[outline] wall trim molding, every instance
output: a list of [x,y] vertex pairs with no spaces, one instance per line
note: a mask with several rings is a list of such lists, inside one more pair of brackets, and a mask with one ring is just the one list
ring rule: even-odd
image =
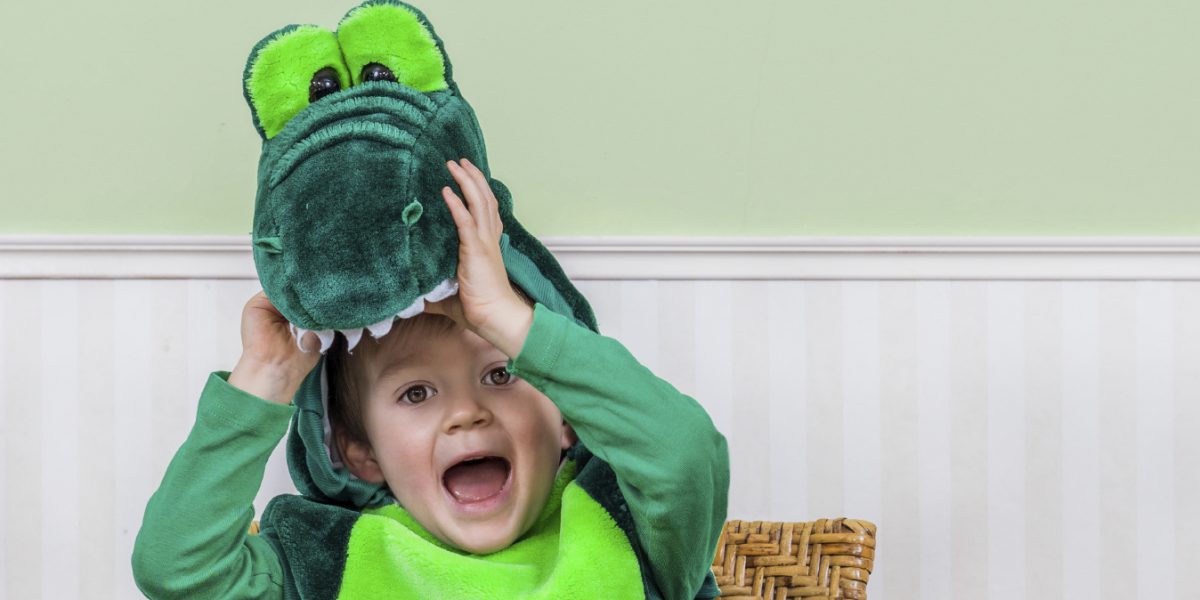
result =
[[[583,280],[641,279],[804,280],[1200,280],[1200,237],[695,237],[641,236],[637,237],[549,236],[542,238],[572,278]],[[255,279],[248,236],[187,235],[56,235],[0,234],[0,279]]]

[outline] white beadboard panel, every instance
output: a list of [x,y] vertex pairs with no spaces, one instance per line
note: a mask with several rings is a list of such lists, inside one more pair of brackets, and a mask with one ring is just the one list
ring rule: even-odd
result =
[[1101,362],[1099,407],[1100,417],[1100,502],[1103,527],[1100,538],[1100,600],[1113,600],[1134,597],[1147,582],[1140,581],[1136,567],[1139,529],[1135,526],[1137,517],[1137,423],[1135,346],[1137,337],[1136,322],[1136,287],[1103,281],[1100,285],[1100,357]]
[[[879,522],[889,523],[889,538],[919,540],[920,533],[919,440],[915,434],[918,417],[917,368],[915,347],[917,342],[916,297],[917,282],[886,282],[879,285],[879,379],[878,386],[880,487],[879,496]],[[920,598],[919,575],[923,566],[920,550],[889,555],[889,560],[877,563],[872,582],[879,578],[881,597]]]
[[[1102,324],[1100,312],[1100,287],[1094,282],[1063,284],[1060,328],[1063,341],[1058,355],[1062,363],[1061,392],[1063,419],[1060,431],[1045,431],[1053,438],[1059,439],[1063,462],[1061,486],[1058,493],[1063,520],[1060,534],[1063,541],[1063,597],[1067,600],[1088,600],[1100,598],[1100,563],[1102,518],[1100,473],[1101,455],[1100,396],[1101,376],[1100,335]],[[1045,389],[1047,396],[1055,390]]]
[[1197,466],[1197,460],[1200,455],[1200,414],[1200,367],[1200,312],[1194,309],[1200,305],[1200,286],[1192,285],[1182,286],[1176,285],[1174,292],[1176,324],[1173,343],[1176,360],[1173,376],[1174,404],[1174,415],[1171,420],[1174,428],[1174,466],[1173,477],[1175,496],[1171,511],[1174,516],[1175,546],[1164,550],[1174,555],[1174,570],[1176,574],[1175,600],[1191,599],[1195,594],[1194,586],[1187,583],[1195,579],[1189,576],[1200,563],[1200,510],[1195,508],[1200,505],[1200,470]]
[[988,495],[988,392],[986,343],[987,325],[987,285],[954,282],[950,287],[951,301],[951,345],[950,370],[942,375],[951,379],[951,510],[948,516],[951,522],[951,588],[955,597],[987,599],[992,578],[1003,578],[1008,574],[990,571],[988,558],[989,540],[989,512],[992,502]]
[[1138,535],[1136,548],[1137,558],[1136,568],[1139,592],[1158,598],[1174,597],[1174,562],[1159,555],[1159,548],[1174,548],[1175,531],[1173,510],[1174,490],[1174,430],[1172,426],[1175,400],[1173,387],[1175,310],[1172,285],[1162,282],[1145,281],[1136,283],[1135,334],[1135,403],[1137,407],[1136,428],[1136,478],[1135,482],[1138,530],[1156,532],[1154,536]]
[[1038,282],[1025,284],[1024,337],[1024,405],[1026,429],[1023,472],[1025,492],[1024,552],[1025,556],[1025,595],[1029,597],[1063,598],[1062,556],[1065,546],[1061,534],[1063,515],[1061,503],[1057,501],[1063,484],[1062,443],[1059,436],[1048,435],[1062,430],[1063,414],[1061,392],[1063,367],[1061,359],[1062,282]]
[[[954,565],[951,520],[953,513],[953,433],[954,400],[952,395],[951,360],[953,349],[951,311],[952,302],[950,284],[942,282],[917,283],[915,307],[916,313],[915,341],[911,345],[916,356],[917,415],[915,428],[906,433],[918,439],[917,470],[918,513],[916,527],[918,535],[907,538],[892,536],[893,551],[899,554],[918,555],[919,561],[916,569],[907,575],[915,581],[911,587],[919,591],[911,598],[951,598],[953,582],[949,576]],[[908,540],[908,548],[896,547],[904,544]]]
[[[856,439],[860,433],[854,423],[844,424],[843,395],[842,348],[845,342],[842,336],[842,282],[815,282],[807,287],[805,310],[808,334],[803,340],[806,346],[807,365],[806,394],[808,401],[806,422],[800,425],[806,429],[809,484],[806,490],[808,509],[814,514],[832,514],[844,509],[845,478],[855,476],[844,472],[844,439],[848,436]],[[731,514],[738,515],[732,508],[736,503],[736,494],[731,499]],[[821,486],[810,485],[812,480],[823,481]]]
[[[78,544],[84,558],[81,564],[80,588],[87,591],[86,597],[101,600],[120,600],[128,597],[118,593],[117,585],[128,580],[129,556],[125,560],[100,558],[116,547],[117,531],[117,478],[115,417],[119,400],[115,395],[115,377],[112,361],[108,359],[116,346],[115,295],[113,280],[80,281],[80,306],[87,307],[79,322],[78,343],[80,355],[80,430],[78,462],[81,476],[78,499],[80,531]],[[173,404],[186,404],[187,397],[166,399]]]
[[691,301],[695,305],[693,327],[695,332],[696,362],[693,397],[708,411],[717,427],[732,441],[738,432],[734,430],[734,412],[737,404],[743,400],[736,385],[741,377],[735,377],[732,367],[734,354],[734,312],[731,282],[702,281],[693,284]]
[[71,598],[80,596],[80,549],[76,539],[60,534],[64,531],[78,531],[81,523],[79,503],[83,498],[80,492],[81,467],[80,460],[80,405],[85,399],[79,384],[81,355],[79,344],[73,343],[78,333],[81,314],[79,281],[40,281],[40,303],[43,317],[39,320],[41,347],[37,371],[29,374],[42,382],[39,397],[31,399],[41,411],[41,430],[37,434],[40,444],[36,451],[40,464],[48,469],[43,472],[41,495],[42,501],[42,593],[48,598]]
[[809,513],[807,499],[808,462],[807,417],[808,394],[807,381],[809,377],[806,338],[806,299],[803,283],[786,281],[767,282],[765,316],[768,394],[766,398],[770,412],[766,430],[769,461],[775,464],[769,479],[768,513],[780,516],[778,520],[803,521]]
[[[7,304],[8,287],[4,282],[0,282],[0,395],[0,431],[0,466],[0,525],[7,532],[7,510],[8,480],[6,458],[11,449],[7,441],[9,436],[7,432],[12,402],[5,400],[9,398],[11,375],[9,371],[6,353],[9,344],[4,343],[10,333],[6,318],[8,313]],[[0,583],[0,599],[8,597],[7,588],[10,579],[7,575],[8,569],[8,545],[4,540],[0,540]]]
[[[752,373],[761,374],[763,366],[768,363],[766,341],[769,322],[764,319],[745,320],[737,317],[749,306],[761,305],[767,282],[755,281],[733,285],[729,291],[730,305],[723,305],[722,309],[728,311],[714,316],[706,326],[712,328],[732,329],[730,348],[732,356],[723,369],[729,382],[728,397],[733,422],[724,429],[731,446],[735,446],[741,450],[731,454],[731,488],[736,489],[741,502],[731,507],[731,513],[748,517],[769,512],[771,488],[771,464],[773,460],[786,461],[786,455],[774,458],[770,453],[770,440],[764,433],[765,425],[771,418],[770,404],[764,400],[769,397],[769,378],[762,376],[744,376]],[[708,390],[699,390],[700,395],[708,395]]]
[[[35,405],[41,396],[40,357],[43,340],[40,335],[42,327],[41,281],[14,281],[5,283],[6,292],[3,340],[6,346],[5,363],[4,416],[0,423],[4,436],[3,460],[5,464],[3,538],[6,578],[3,583],[6,599],[43,598],[43,526],[42,479],[51,475],[40,460],[42,411]],[[56,534],[71,540],[75,534],[68,530],[59,530]]]
[[112,288],[113,345],[106,357],[114,375],[113,395],[114,417],[111,424],[114,434],[114,450],[111,456],[98,459],[112,461],[114,468],[114,514],[115,536],[111,547],[99,551],[97,555],[111,561],[115,574],[113,595],[117,598],[136,598],[139,593],[130,574],[130,558],[146,502],[161,479],[164,469],[154,467],[166,463],[174,453],[154,444],[162,435],[154,429],[155,416],[168,404],[174,406],[196,400],[182,397],[156,398],[153,394],[158,355],[155,351],[153,308],[156,295],[171,295],[172,285],[160,288],[157,281],[117,281]]
[[842,340],[841,373],[843,397],[842,406],[842,420],[844,428],[853,430],[855,435],[842,437],[844,479],[844,510],[850,514],[881,514],[881,461],[880,384],[881,377],[880,318],[880,283],[868,281],[842,282]]
[[1024,359],[1026,345],[1024,321],[1026,311],[1024,283],[1006,282],[989,282],[986,286],[986,332],[982,342],[987,364],[987,461],[986,465],[988,509],[987,516],[987,539],[988,573],[1004,575],[989,577],[988,598],[994,600],[1025,597],[1025,528],[1017,525],[1025,523],[1025,438],[1025,379],[1026,365]]
[[[729,441],[733,470],[729,517],[789,521],[844,514],[877,522],[880,543],[872,597],[894,599],[1020,597],[1190,599],[1186,576],[1200,561],[1200,437],[1200,281],[1015,281],[648,279],[580,280],[605,333],[623,341],[640,360],[705,406]],[[210,371],[231,369],[240,352],[239,319],[243,304],[259,287],[251,278],[91,279],[0,279],[0,503],[2,598],[138,598],[129,569],[130,552],[146,502],[192,423],[198,395]],[[255,508],[276,494],[293,492],[280,447],[272,458]]]

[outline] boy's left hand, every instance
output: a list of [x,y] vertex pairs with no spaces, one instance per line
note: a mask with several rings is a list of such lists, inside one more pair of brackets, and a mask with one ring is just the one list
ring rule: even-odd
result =
[[520,299],[510,285],[498,243],[504,227],[498,212],[498,203],[483,173],[465,158],[458,163],[451,161],[446,164],[466,198],[465,202],[448,186],[442,189],[443,198],[453,217],[459,235],[459,258],[457,270],[459,294],[426,306],[427,312],[446,315],[492,344],[511,358],[519,353],[533,321],[533,309]]

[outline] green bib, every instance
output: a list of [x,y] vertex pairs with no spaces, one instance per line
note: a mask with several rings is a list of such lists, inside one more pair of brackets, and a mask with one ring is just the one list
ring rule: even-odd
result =
[[609,494],[592,495],[615,487],[610,467],[592,457],[570,455],[557,476],[543,511],[529,531],[508,547],[488,555],[469,554],[443,543],[422,527],[405,509],[395,503],[354,511],[293,496],[277,496],[264,514],[264,536],[274,545],[285,567],[285,597],[311,599],[473,599],[617,600],[646,598],[648,580],[628,531],[614,519],[613,509],[622,514],[626,509],[606,505]]
[[561,492],[561,506],[513,545],[489,555],[470,555],[433,542],[409,514],[397,505],[365,510],[351,532],[345,575],[338,598],[349,600],[380,598],[413,599],[448,598],[467,600],[488,600],[510,598],[555,600],[578,599],[620,599],[644,597],[638,561],[627,539],[608,513],[573,482]]

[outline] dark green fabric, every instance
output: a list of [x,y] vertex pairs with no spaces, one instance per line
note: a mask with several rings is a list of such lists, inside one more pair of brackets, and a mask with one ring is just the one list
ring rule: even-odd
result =
[[[448,279],[456,277],[458,251],[457,230],[439,192],[445,186],[457,187],[444,163],[464,156],[489,173],[482,133],[470,105],[460,96],[443,44],[421,12],[400,2],[370,1],[347,15],[359,30],[373,29],[365,20],[385,17],[389,9],[415,14],[443,55],[448,88],[424,93],[400,82],[367,82],[319,99],[293,117],[277,134],[263,141],[253,227],[253,252],[263,289],[288,320],[298,327],[311,330],[356,329],[387,320]],[[306,380],[294,400],[298,408],[288,444],[288,458],[298,490],[314,499],[356,507],[375,506],[387,500],[382,486],[364,484],[333,466],[324,447],[323,360]],[[594,312],[549,252],[515,220],[509,188],[492,179],[506,233],[501,252],[510,277],[529,297],[596,331]],[[380,57],[391,49],[386,38],[353,40],[354,31],[338,29],[338,40],[355,45],[355,64],[371,61],[372,44],[380,44]],[[252,51],[245,78],[257,72],[254,65],[266,45],[298,30],[293,26],[273,33]]]
[[[473,110],[460,93],[443,43],[422,13],[404,3],[374,0],[349,12],[335,36],[344,49],[353,47],[351,65],[337,65],[357,81],[360,66],[376,61],[403,70],[404,61],[394,56],[398,48],[427,47],[430,38],[444,59],[446,88],[423,92],[401,81],[364,82],[312,102],[289,119],[275,135],[264,133],[261,113],[269,108],[257,105],[250,84],[273,89],[270,77],[295,77],[296,66],[269,68],[288,59],[270,45],[289,35],[320,35],[309,26],[285,28],[268,36],[253,49],[244,75],[247,100],[264,141],[260,159],[253,229],[253,252],[260,280],[275,306],[296,326],[310,330],[351,330],[378,323],[400,312],[445,280],[454,278],[457,268],[457,230],[439,192],[446,185],[458,190],[444,163],[467,157],[487,175],[498,198],[500,215],[513,245],[535,271],[518,277],[527,282],[548,282],[554,296],[562,297],[575,320],[595,328],[593,311],[563,273],[553,256],[514,219],[510,191],[490,175],[483,136]],[[317,71],[326,61],[322,52],[297,59]],[[395,26],[395,37],[386,36],[388,23],[411,23],[414,17],[424,30]],[[561,305],[536,284],[537,290],[527,290],[535,300]],[[282,88],[307,93],[301,82],[288,80]],[[273,50],[270,64],[256,65],[265,48]]]
[[312,501],[301,496],[283,495],[273,498],[264,510],[260,535],[272,544],[280,558],[285,574],[283,590],[285,599],[322,600],[335,600],[338,595],[346,563],[346,552],[353,527],[360,515],[358,511]]
[[373,484],[354,477],[347,470],[335,467],[326,446],[323,395],[327,394],[327,384],[323,379],[325,373],[323,357],[314,370],[309,374],[294,398],[293,403],[296,407],[287,441],[286,456],[293,482],[302,494],[319,502],[337,504],[357,508],[382,505],[392,498],[384,484]]

